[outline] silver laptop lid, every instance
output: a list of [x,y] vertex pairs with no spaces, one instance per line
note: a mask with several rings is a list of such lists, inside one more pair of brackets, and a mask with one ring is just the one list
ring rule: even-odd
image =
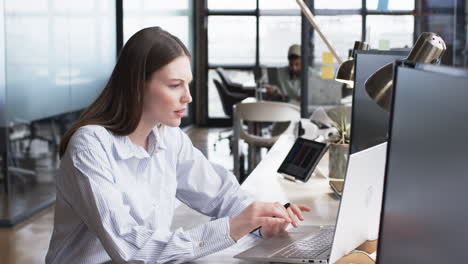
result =
[[330,263],[334,263],[339,259],[353,250],[367,240],[372,240],[377,238],[380,216],[386,157],[387,142],[350,155],[347,170],[344,188],[338,214],[337,221],[330,259]]

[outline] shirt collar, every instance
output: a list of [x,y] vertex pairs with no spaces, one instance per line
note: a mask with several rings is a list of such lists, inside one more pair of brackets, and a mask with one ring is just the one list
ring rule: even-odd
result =
[[114,136],[113,149],[116,159],[128,159],[134,157],[139,159],[150,158],[156,152],[159,150],[165,150],[166,146],[162,134],[163,127],[154,127],[149,135],[148,144],[148,152],[143,148],[133,144],[128,136]]
[[164,150],[167,148],[165,143],[165,139],[164,135],[165,131],[165,126],[163,125],[159,126],[157,126],[152,129],[154,136],[155,134],[156,142],[156,149],[160,150]]

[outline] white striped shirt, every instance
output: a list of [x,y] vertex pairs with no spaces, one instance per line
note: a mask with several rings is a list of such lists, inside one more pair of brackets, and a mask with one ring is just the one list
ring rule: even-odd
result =
[[[237,215],[253,201],[252,196],[241,190],[234,176],[222,167],[210,164],[200,151],[194,148],[189,138],[178,128],[165,127],[153,129],[148,138],[148,150],[133,144],[127,136],[116,136],[101,126],[91,125],[80,128],[74,134],[62,159],[59,173],[56,179],[57,196],[54,223],[54,229],[45,263],[81,263],[85,264],[100,263],[163,263],[171,261],[178,263],[201,257],[225,249],[235,243],[230,235],[229,218]],[[176,198],[199,212],[211,216],[214,220],[190,230],[179,229],[170,233],[170,227],[174,212]]]

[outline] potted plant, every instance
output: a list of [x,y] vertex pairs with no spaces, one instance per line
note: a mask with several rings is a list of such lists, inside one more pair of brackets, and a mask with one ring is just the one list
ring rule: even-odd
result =
[[330,145],[329,150],[329,178],[334,179],[338,179],[343,180],[345,175],[348,157],[349,153],[350,133],[349,129],[346,123],[346,116],[342,113],[340,123],[334,125],[337,130],[337,132],[329,136],[329,141]]

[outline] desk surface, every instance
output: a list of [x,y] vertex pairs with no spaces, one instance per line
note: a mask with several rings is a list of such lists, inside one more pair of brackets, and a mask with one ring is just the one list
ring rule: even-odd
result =
[[[279,177],[276,171],[292,146],[294,142],[294,138],[283,135],[278,140],[265,157],[258,165],[242,185],[242,188],[254,194],[258,200],[263,201],[273,202],[277,201],[282,203],[289,202],[307,205],[313,210],[304,214],[305,221],[301,224],[318,225],[335,225],[339,202],[328,183],[328,179],[323,175],[328,173],[328,155],[325,155],[314,174],[307,183],[295,183]],[[233,258],[233,256],[254,245],[258,240],[254,235],[249,235],[242,239],[235,245],[225,250],[209,256],[197,260],[190,263],[261,263],[263,262],[245,261]]]

